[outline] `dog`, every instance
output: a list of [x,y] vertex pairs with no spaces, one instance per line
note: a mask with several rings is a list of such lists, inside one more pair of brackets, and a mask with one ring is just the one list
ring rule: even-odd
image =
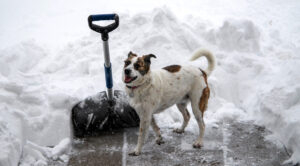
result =
[[140,155],[143,144],[147,137],[150,124],[156,136],[156,143],[159,145],[164,143],[161,134],[160,129],[156,123],[153,114],[159,113],[175,104],[180,112],[182,113],[184,120],[180,128],[172,130],[177,133],[183,133],[186,126],[187,126],[190,116],[186,107],[189,102],[191,102],[192,111],[198,124],[199,130],[199,135],[197,139],[193,144],[193,148],[201,148],[203,145],[203,139],[205,128],[205,126],[203,118],[204,112],[207,108],[208,101],[210,94],[210,90],[207,81],[207,77],[211,74],[215,67],[215,58],[208,50],[199,50],[192,56],[191,61],[195,60],[203,56],[208,60],[208,68],[204,70],[193,66],[189,66],[171,65],[158,70],[151,70],[150,67],[152,58],[156,58],[156,55],[151,54],[140,56],[130,51],[127,58],[124,62],[124,66],[123,70],[122,79],[126,86],[126,93],[129,95],[130,99],[129,103],[137,112],[140,118],[139,134],[136,148],[128,155],[136,156]]

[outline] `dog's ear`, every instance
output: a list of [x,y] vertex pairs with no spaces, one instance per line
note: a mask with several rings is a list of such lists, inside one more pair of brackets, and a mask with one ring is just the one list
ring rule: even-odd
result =
[[131,51],[128,53],[128,58],[132,56],[138,57],[137,56],[137,55]]
[[150,55],[146,55],[142,56],[144,57],[144,62],[151,64],[151,58],[156,58],[156,56],[152,54],[148,54]]

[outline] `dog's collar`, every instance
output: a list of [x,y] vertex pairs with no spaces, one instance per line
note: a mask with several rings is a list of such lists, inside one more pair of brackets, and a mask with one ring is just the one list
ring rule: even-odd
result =
[[138,88],[139,87],[140,87],[140,85],[138,86],[130,86],[126,85],[126,87],[132,90],[134,90]]
[[132,86],[126,85],[127,88],[133,91],[134,90],[142,86],[147,85],[151,82],[151,79],[150,79],[145,82],[141,84],[136,86]]

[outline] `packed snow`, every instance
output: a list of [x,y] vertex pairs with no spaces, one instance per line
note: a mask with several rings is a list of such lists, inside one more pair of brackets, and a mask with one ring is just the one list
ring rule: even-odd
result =
[[[212,93],[205,119],[207,125],[218,127],[215,123],[227,117],[243,120],[252,120],[272,131],[271,137],[280,146],[284,145],[293,153],[287,162],[300,163],[300,77],[299,73],[300,59],[300,3],[296,0],[281,1],[255,0],[250,2],[234,0],[229,2],[218,0],[191,1],[187,3],[179,0],[134,2],[113,1],[105,2],[93,1],[89,2],[75,1],[37,1],[31,0],[21,3],[15,0],[5,0],[0,2],[1,19],[0,35],[0,166],[9,166],[46,165],[49,159],[67,162],[72,138],[70,122],[70,110],[78,101],[105,89],[103,51],[99,34],[90,31],[87,25],[87,15],[92,14],[117,12],[120,17],[120,26],[110,34],[110,49],[115,89],[124,89],[121,79],[123,62],[130,50],[140,55],[152,53],[158,57],[152,61],[152,68],[160,68],[170,64],[193,65],[206,68],[205,58],[191,63],[189,60],[193,52],[200,48],[208,49],[216,56],[217,66],[209,79]],[[175,107],[171,107],[165,112],[157,116],[159,125],[163,127],[179,126],[182,119]],[[198,133],[196,121],[192,118],[186,130]]]

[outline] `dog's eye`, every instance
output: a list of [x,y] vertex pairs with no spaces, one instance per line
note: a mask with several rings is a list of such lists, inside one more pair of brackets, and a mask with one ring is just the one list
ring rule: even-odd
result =
[[131,64],[131,61],[125,61],[125,66],[127,66]]
[[137,69],[141,66],[137,63],[135,63],[134,66],[135,69]]

